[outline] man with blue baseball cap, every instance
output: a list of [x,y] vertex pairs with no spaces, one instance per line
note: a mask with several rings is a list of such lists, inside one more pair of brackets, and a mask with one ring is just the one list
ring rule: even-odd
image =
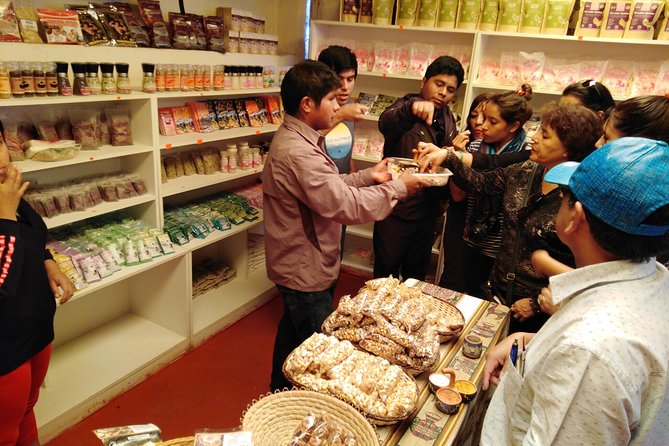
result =
[[[666,445],[669,439],[669,271],[655,260],[655,256],[669,248],[669,147],[666,143],[642,138],[620,138],[598,149],[580,163],[565,162],[548,171],[544,180],[561,185],[563,200],[556,221],[558,235],[574,254],[577,269],[550,278],[551,299],[561,306],[537,334],[515,333],[488,352],[483,381],[484,390],[492,383],[498,386],[486,414],[481,441],[483,445],[531,444],[536,445]],[[508,357],[514,339],[526,347],[525,360],[512,364]]]

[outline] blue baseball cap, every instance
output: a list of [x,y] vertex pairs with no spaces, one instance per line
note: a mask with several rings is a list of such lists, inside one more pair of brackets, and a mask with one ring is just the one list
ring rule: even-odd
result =
[[669,145],[665,142],[635,137],[624,137],[613,141],[594,151],[580,163],[570,161],[559,164],[548,171],[543,179],[548,182],[567,186],[584,207],[598,218],[609,225],[629,234],[648,236],[660,236],[669,233],[669,225],[661,226],[642,224],[643,221],[658,209],[669,204]]

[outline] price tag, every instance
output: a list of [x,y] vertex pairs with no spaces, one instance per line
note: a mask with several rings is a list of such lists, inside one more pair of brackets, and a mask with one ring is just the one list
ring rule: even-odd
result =
[[404,25],[399,25],[399,29],[402,30],[404,30]]
[[255,133],[256,135],[260,135],[261,134],[260,130],[256,130]]
[[203,140],[200,138],[198,138],[196,142],[198,144],[203,144]]
[[89,160],[91,160],[91,161],[95,159],[95,158],[91,156],[90,158],[89,156]]
[[123,98],[120,96],[116,96],[115,100],[116,98],[116,100],[120,100]]
[[172,148],[172,145],[168,143],[166,144],[165,145],[165,149],[169,150],[170,149]]

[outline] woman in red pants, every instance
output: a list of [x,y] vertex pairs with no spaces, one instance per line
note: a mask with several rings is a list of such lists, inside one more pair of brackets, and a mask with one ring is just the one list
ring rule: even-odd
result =
[[51,353],[51,343],[54,337],[53,322],[56,306],[56,296],[63,304],[73,295],[74,287],[70,281],[60,270],[46,249],[47,229],[42,219],[22,198],[28,186],[17,167],[11,164],[6,146],[0,139],[0,446],[39,446],[36,423],[33,408],[38,398],[39,388],[45,377]]

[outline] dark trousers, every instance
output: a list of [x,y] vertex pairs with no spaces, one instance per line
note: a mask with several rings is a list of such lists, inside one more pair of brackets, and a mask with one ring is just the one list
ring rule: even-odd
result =
[[463,236],[466,218],[466,214],[467,201],[455,202],[448,205],[446,223],[443,238],[443,271],[439,283],[440,287],[460,292],[466,292],[466,287],[464,277],[464,265],[463,254],[464,246]]
[[495,259],[482,254],[465,244],[463,245],[464,276],[466,291],[469,295],[485,299],[483,289],[489,279],[495,260]]
[[282,368],[284,361],[294,349],[315,332],[320,332],[322,323],[333,312],[333,303],[334,287],[323,291],[315,292],[303,292],[277,285],[284,302],[284,312],[278,326],[274,347],[271,380],[270,387],[272,391],[292,386],[283,375]]
[[407,220],[391,215],[384,220],[375,223],[373,236],[374,258],[374,278],[385,277],[392,275],[397,278],[401,276],[404,280],[412,278],[424,281],[430,262],[436,219],[431,217],[423,220]]

